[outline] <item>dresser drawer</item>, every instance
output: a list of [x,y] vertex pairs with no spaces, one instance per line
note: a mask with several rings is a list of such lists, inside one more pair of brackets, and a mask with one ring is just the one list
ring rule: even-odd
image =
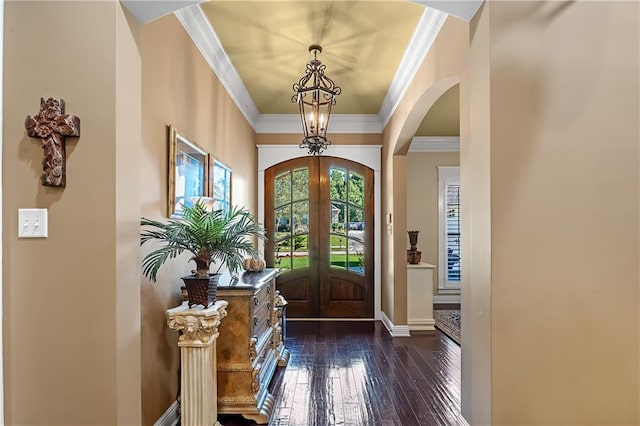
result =
[[256,315],[264,314],[264,310],[271,309],[272,305],[270,297],[259,297],[262,295],[254,295],[251,299],[251,309],[255,316]]
[[268,330],[271,326],[271,315],[270,317],[266,304],[260,311],[259,313],[253,316],[251,324],[252,328],[252,335],[255,337],[260,338],[264,332]]
[[264,285],[255,292],[253,296],[253,300],[254,306],[258,306],[270,301],[271,297],[271,283],[269,283]]

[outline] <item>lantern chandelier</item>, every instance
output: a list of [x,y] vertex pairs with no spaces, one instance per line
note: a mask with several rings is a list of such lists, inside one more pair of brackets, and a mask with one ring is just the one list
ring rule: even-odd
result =
[[326,137],[326,133],[332,108],[336,102],[335,97],[341,93],[341,88],[336,86],[335,82],[324,74],[326,67],[317,58],[317,54],[323,52],[320,45],[310,45],[309,50],[314,56],[306,66],[306,73],[293,87],[295,93],[292,98],[292,102],[298,104],[304,133],[304,138],[298,147],[308,150],[308,154],[319,155],[332,143]]

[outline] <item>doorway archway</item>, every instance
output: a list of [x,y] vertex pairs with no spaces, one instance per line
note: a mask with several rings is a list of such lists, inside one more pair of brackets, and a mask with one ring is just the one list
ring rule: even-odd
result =
[[267,235],[265,246],[265,258],[268,266],[281,268],[281,272],[276,281],[277,288],[288,301],[288,318],[373,318],[373,270],[374,244],[373,207],[375,203],[373,195],[373,170],[354,161],[325,155],[301,157],[276,164],[265,170],[265,224]]
[[[331,156],[347,160],[357,159],[359,163],[373,170],[373,195],[374,199],[373,212],[373,229],[380,229],[381,225],[380,201],[381,163],[380,145],[332,145],[330,149]],[[297,145],[258,145],[258,221],[265,224],[265,170],[277,164],[297,158],[306,157]],[[373,241],[373,319],[381,319],[381,290],[380,245],[380,232],[374,232],[372,237]],[[263,243],[259,241],[259,250],[264,253],[265,247]]]

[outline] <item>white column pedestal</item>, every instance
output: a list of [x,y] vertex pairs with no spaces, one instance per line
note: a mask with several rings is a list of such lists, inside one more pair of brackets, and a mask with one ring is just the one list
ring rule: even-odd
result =
[[408,326],[410,331],[435,330],[433,315],[433,273],[436,266],[422,262],[418,264],[407,264],[407,312]]
[[216,340],[219,334],[218,329],[221,319],[227,315],[226,308],[229,302],[223,301],[217,301],[212,307],[205,309],[199,308],[189,309],[187,303],[172,309],[167,310],[168,326],[172,329],[180,331],[178,344],[180,348],[181,362],[181,426],[207,426],[220,425],[217,421],[217,387]]

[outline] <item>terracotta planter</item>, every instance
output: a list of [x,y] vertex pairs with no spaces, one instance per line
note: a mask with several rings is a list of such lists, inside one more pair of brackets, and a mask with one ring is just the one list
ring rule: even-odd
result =
[[209,274],[209,278],[202,278],[192,275],[181,277],[186,286],[188,306],[191,307],[195,305],[201,305],[206,308],[209,307],[215,303],[217,286],[221,274]]

